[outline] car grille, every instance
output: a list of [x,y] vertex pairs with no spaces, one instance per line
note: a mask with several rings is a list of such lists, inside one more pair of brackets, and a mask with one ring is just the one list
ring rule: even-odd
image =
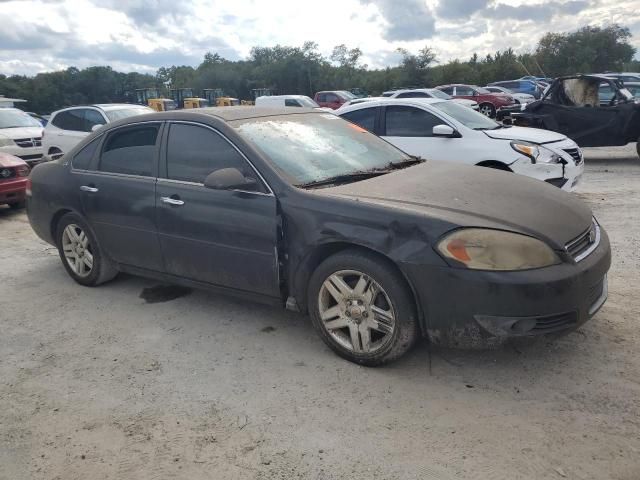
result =
[[569,149],[564,149],[564,151],[570,155],[574,160],[576,164],[577,165],[581,164],[583,160],[583,156],[580,148],[571,148]]
[[589,255],[598,245],[600,241],[600,228],[594,219],[589,229],[584,232],[579,236],[566,244],[565,251],[577,262],[581,261]]
[[31,138],[15,139],[14,141],[19,147],[26,148],[38,147],[42,146],[42,139],[41,137],[37,137],[35,138]]
[[542,334],[551,333],[569,328],[577,324],[577,312],[570,312],[568,313],[559,314],[542,317],[538,317],[534,328],[529,331],[528,334]]
[[9,168],[0,168],[0,181],[7,180],[15,177],[16,173],[15,169]]

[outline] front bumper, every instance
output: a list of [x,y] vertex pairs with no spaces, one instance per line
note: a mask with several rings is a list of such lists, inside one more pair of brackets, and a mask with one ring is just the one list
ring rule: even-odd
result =
[[17,157],[23,160],[28,163],[31,168],[39,163],[43,161],[43,146],[27,147],[21,147],[17,145],[8,146],[0,147],[0,152],[9,154]]
[[611,261],[610,245],[605,230],[601,229],[600,245],[578,264],[567,258],[562,264],[544,268],[517,272],[490,272],[448,267],[433,267],[426,270],[424,266],[412,265],[403,265],[405,272],[413,284],[424,318],[424,330],[434,343],[455,344],[472,344],[477,341],[500,337],[531,336],[570,330],[576,328],[592,318],[605,301],[608,293],[606,277]]
[[574,191],[580,182],[584,171],[584,161],[577,165],[573,160],[564,165],[560,164],[539,163],[533,164],[530,159],[523,157],[510,165],[511,170],[515,173],[542,180],[566,191]]
[[27,177],[22,177],[17,179],[0,182],[0,204],[13,203],[17,203],[25,200],[26,195]]

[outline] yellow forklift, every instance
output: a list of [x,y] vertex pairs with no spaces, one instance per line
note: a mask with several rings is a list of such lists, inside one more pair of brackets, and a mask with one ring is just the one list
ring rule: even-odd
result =
[[237,98],[226,96],[221,88],[214,89],[203,89],[203,96],[206,100],[210,106],[216,106],[220,107],[225,106],[235,106],[240,105],[240,101]]
[[204,108],[209,106],[207,99],[194,97],[192,98],[185,98],[184,101],[184,109]]
[[156,111],[168,111],[177,109],[174,100],[163,98],[160,96],[157,88],[143,88],[141,89],[136,89],[136,103],[148,106]]

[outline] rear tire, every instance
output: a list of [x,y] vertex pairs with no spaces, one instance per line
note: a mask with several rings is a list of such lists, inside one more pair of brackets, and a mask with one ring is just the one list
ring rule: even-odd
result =
[[62,263],[70,276],[78,283],[85,286],[96,286],[111,280],[117,275],[118,271],[114,263],[101,250],[93,233],[84,220],[78,215],[74,213],[68,213],[61,218],[57,226],[56,243]]
[[419,336],[417,315],[414,300],[405,280],[387,260],[371,253],[358,250],[347,250],[333,255],[320,264],[311,277],[308,289],[308,302],[310,315],[314,326],[321,338],[335,353],[352,362],[367,366],[378,366],[399,358],[413,346]]

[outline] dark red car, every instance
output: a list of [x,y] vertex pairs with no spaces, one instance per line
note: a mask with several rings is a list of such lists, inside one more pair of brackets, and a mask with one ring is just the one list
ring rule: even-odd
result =
[[30,168],[26,162],[15,156],[0,152],[0,204],[7,204],[12,207],[16,208],[20,208],[24,206]]
[[314,97],[315,102],[322,107],[327,107],[335,110],[341,107],[345,103],[357,97],[347,91],[322,91],[316,93]]
[[515,99],[510,95],[502,93],[494,93],[484,88],[474,85],[454,84],[435,87],[438,89],[456,98],[463,98],[473,100],[477,102],[479,106],[479,112],[491,118],[495,118],[497,111],[504,107],[515,105]]

